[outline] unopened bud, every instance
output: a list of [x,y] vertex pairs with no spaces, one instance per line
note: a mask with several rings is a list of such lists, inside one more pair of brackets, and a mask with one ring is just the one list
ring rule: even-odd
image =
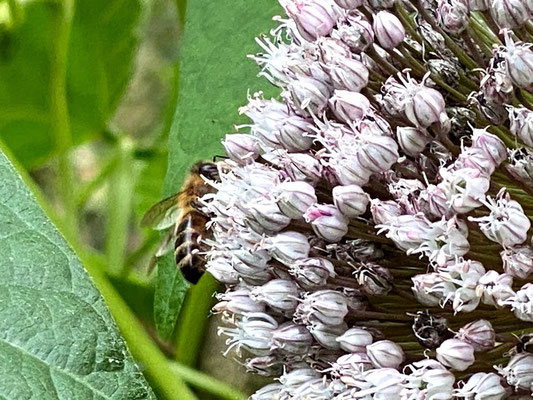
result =
[[230,159],[240,164],[245,164],[254,160],[259,156],[260,149],[257,140],[254,136],[247,134],[228,134],[222,143]]
[[525,144],[533,148],[533,112],[526,108],[522,108],[508,107],[509,116],[510,124],[510,131],[520,140]]
[[457,339],[448,339],[443,342],[436,351],[437,360],[446,366],[458,371],[464,371],[473,364],[475,360],[474,353],[474,348],[469,344]]
[[360,351],[362,352],[366,352],[365,348],[373,342],[373,338],[371,334],[366,330],[361,328],[354,327],[347,330],[343,335],[338,337],[336,340],[340,344],[340,348],[348,352],[353,353]]
[[474,399],[501,400],[507,397],[508,394],[506,389],[502,386],[500,377],[494,373],[487,373],[479,372],[481,373],[476,373],[470,377],[466,383],[454,392],[457,397],[467,399]]
[[325,348],[331,350],[338,350],[340,347],[339,343],[335,339],[340,336],[347,330],[347,326],[344,322],[340,324],[336,325],[326,324],[319,322],[312,322],[308,328],[310,332],[318,343]]
[[503,368],[499,368],[499,373],[505,377],[508,384],[516,388],[520,388],[529,391],[533,390],[533,354],[527,353],[521,353],[512,357],[507,366]]
[[332,193],[335,206],[346,216],[350,218],[358,216],[365,213],[368,207],[369,197],[360,186],[354,185],[349,185],[347,186],[337,186],[333,188]]
[[319,287],[325,285],[329,277],[335,276],[335,272],[333,264],[325,258],[314,257],[316,258],[309,258],[301,259],[292,264],[289,272],[293,275],[300,285],[301,285],[305,288],[310,288]]
[[283,385],[279,383],[273,383],[265,386],[258,390],[253,394],[251,395],[250,400],[271,400],[279,397],[284,389]]
[[405,39],[405,30],[400,20],[394,15],[386,11],[381,11],[374,15],[373,28],[376,38],[381,46],[386,49],[392,49],[399,45]]
[[469,11],[468,6],[464,0],[440,0],[436,11],[438,22],[445,31],[454,34],[458,34],[465,30],[469,22]]
[[475,351],[481,351],[488,350],[494,347],[495,343],[495,332],[490,322],[483,320],[479,320],[470,323],[461,328],[456,336],[456,338],[472,345]]
[[255,287],[251,292],[251,296],[254,300],[262,302],[273,308],[282,312],[290,312],[295,310],[298,303],[299,293],[297,285],[293,281],[278,279],[273,279],[261,286]]
[[329,101],[330,106],[332,111],[339,120],[349,124],[362,118],[370,107],[370,102],[365,96],[359,93],[346,90],[335,90],[334,95]]
[[423,130],[413,127],[398,127],[396,132],[399,145],[403,152],[410,156],[415,157],[419,156],[424,150],[427,145],[431,140],[431,138],[428,133]]
[[[508,39],[506,45],[507,50],[505,54],[507,73],[515,85],[521,88],[527,89],[531,89],[533,84],[533,52],[530,48],[530,45],[512,43],[511,39]],[[527,13],[524,12],[522,15],[524,18],[528,18]],[[499,2],[506,3],[506,0],[496,0]],[[520,0],[512,0],[512,2],[520,2]]]
[[325,67],[328,71],[335,89],[347,90],[353,92],[360,92],[368,84],[369,72],[365,65],[358,61],[350,58],[343,57],[332,60],[332,62]]
[[506,273],[512,276],[522,279],[526,279],[529,275],[533,273],[533,249],[528,246],[524,246],[520,247],[512,247],[504,250],[500,253],[503,263],[503,268]]
[[279,128],[279,141],[285,149],[292,152],[308,150],[312,145],[313,140],[310,134],[313,126],[312,123],[305,119],[296,115],[292,115],[283,121]]
[[472,137],[472,147],[482,149],[485,154],[493,163],[496,167],[500,165],[507,157],[507,148],[503,141],[496,136],[487,132],[485,129],[474,129]]
[[345,18],[338,22],[337,30],[333,31],[332,35],[340,40],[348,46],[352,52],[358,54],[366,50],[374,41],[374,32],[371,25],[363,15],[359,13],[349,13]]
[[308,294],[298,306],[296,312],[296,316],[304,322],[317,322],[329,325],[339,325],[344,322],[344,318],[348,312],[348,298],[343,294],[333,290],[320,290],[315,292]]
[[317,204],[310,207],[306,212],[304,216],[306,222],[310,223],[315,233],[323,239],[329,242],[337,242],[341,240],[348,231],[348,219],[333,205],[321,204]]
[[513,29],[521,26],[531,17],[523,1],[519,0],[492,0],[489,9],[491,16],[500,28],[506,28]]
[[295,219],[300,219],[311,205],[316,203],[317,199],[314,187],[305,182],[301,181],[292,182],[288,181],[282,183],[276,187],[275,191],[279,194],[277,198],[277,204],[280,210],[288,217]]
[[445,102],[443,97],[440,92],[435,89],[420,85],[410,93],[409,97],[405,101],[405,106],[404,111],[409,121],[419,128],[426,128],[432,125],[432,124],[442,122],[447,118],[445,108]]
[[272,337],[273,348],[291,354],[305,354],[308,352],[309,348],[313,341],[312,335],[304,325],[300,325],[288,322],[273,332]]
[[259,312],[263,312],[265,308],[265,305],[252,299],[250,296],[250,291],[246,289],[236,289],[234,290],[230,290],[223,294],[217,295],[218,303],[213,308],[214,312],[221,312],[228,311],[234,314],[242,315],[248,313]]
[[290,218],[283,214],[275,202],[265,199],[252,204],[249,209],[250,216],[253,217],[247,219],[248,225],[255,231],[260,234],[267,232],[278,232],[290,224]]
[[312,77],[300,77],[293,80],[288,84],[287,88],[296,107],[302,112],[314,115],[321,115],[324,110],[326,109],[328,101],[332,94],[331,88],[328,83],[324,82]]
[[292,231],[287,231],[278,234],[271,238],[271,247],[270,252],[272,257],[284,264],[289,266],[297,260],[308,257],[310,246],[307,237],[300,233]]
[[314,41],[320,37],[329,35],[333,28],[339,15],[335,5],[332,0],[280,0],[280,3],[284,8],[286,12],[295,22],[299,32],[303,38],[309,41]]
[[369,357],[373,365],[377,368],[393,368],[398,369],[405,359],[404,353],[400,346],[389,340],[382,340],[371,344],[366,347],[368,357]]
[[468,4],[470,11],[484,11],[488,10],[490,1],[488,0],[468,0]]

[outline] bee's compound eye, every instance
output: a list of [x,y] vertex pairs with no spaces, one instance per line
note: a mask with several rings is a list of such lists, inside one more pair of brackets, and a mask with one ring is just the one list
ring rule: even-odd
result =
[[218,175],[218,170],[215,164],[211,163],[204,163],[199,167],[199,171],[201,175],[203,175],[212,180],[218,180],[219,174]]

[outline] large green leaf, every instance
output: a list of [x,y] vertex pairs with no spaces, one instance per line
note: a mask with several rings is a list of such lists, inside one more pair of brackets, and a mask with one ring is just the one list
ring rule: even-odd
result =
[[102,299],[74,253],[36,203],[35,199],[4,155],[0,153],[0,260],[0,398],[12,400],[31,399],[95,399],[156,399],[129,353]]
[[[54,78],[58,73],[55,67],[57,28],[62,17],[62,2],[34,1],[26,4],[14,26],[0,31],[0,83],[0,135],[21,163],[27,167],[34,167],[57,151],[53,122],[53,90]],[[105,128],[106,122],[113,112],[129,78],[132,60],[137,42],[137,26],[141,13],[142,0],[76,0],[67,58],[67,98],[73,141],[78,143],[99,133]]]
[[[270,18],[281,10],[276,0],[218,0],[209,2],[187,1],[184,43],[181,54],[179,100],[169,141],[169,162],[164,193],[169,195],[178,191],[184,178],[192,164],[201,159],[210,159],[223,153],[220,142],[226,133],[231,132],[234,124],[242,123],[247,120],[238,115],[238,107],[246,103],[247,91],[263,90],[266,96],[276,96],[278,89],[266,85],[265,80],[257,79],[258,67],[246,56],[259,50],[254,38],[260,34],[268,32],[274,25]],[[170,277],[171,270],[165,269],[164,277],[175,285],[174,291],[168,288],[168,283],[157,285],[166,291],[159,295],[156,287],[155,318],[159,329],[167,332],[173,327],[182,304],[168,297],[173,293],[180,293],[183,286],[181,274],[175,270]],[[197,315],[195,331],[201,331],[210,303],[210,292],[199,296],[194,296],[196,301],[189,304],[196,309],[191,313]],[[190,337],[186,349],[177,349],[193,353],[197,349],[201,336],[186,332]],[[207,285],[213,289],[213,283]],[[160,302],[167,303],[163,307]]]

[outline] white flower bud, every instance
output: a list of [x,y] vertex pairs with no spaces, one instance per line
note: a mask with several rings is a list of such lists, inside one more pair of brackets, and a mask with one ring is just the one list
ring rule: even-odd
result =
[[446,366],[458,371],[464,371],[475,362],[474,352],[474,348],[469,344],[457,339],[448,339],[443,342],[436,351],[437,360]]
[[336,338],[343,334],[347,330],[347,326],[344,322],[337,325],[333,325],[325,323],[317,322],[312,322],[308,328],[309,331],[318,343],[323,347],[330,350],[338,350],[340,347],[339,343],[336,340]]
[[319,287],[325,285],[329,277],[335,276],[335,272],[333,264],[329,261],[327,259],[315,257],[316,258],[307,258],[298,260],[292,264],[289,272],[293,275],[300,285],[301,285],[305,288],[310,288]]
[[240,164],[245,164],[254,160],[259,156],[259,146],[257,140],[254,136],[247,134],[228,134],[222,143],[230,159]]
[[[517,45],[512,42],[512,40],[507,37],[506,42],[506,51],[505,55],[507,72],[509,76],[515,85],[526,90],[531,88],[533,84],[533,52],[530,48],[531,44],[523,44]],[[527,14],[523,12],[522,16],[528,18]],[[520,0],[512,0],[513,2],[520,2]],[[504,0],[496,0],[499,2],[504,2]]]
[[392,165],[397,162],[399,157],[398,146],[392,137],[386,136],[380,136],[366,135],[362,144],[361,149],[357,154],[357,158],[354,163],[359,165],[363,168],[375,173],[384,172],[391,168]]
[[341,240],[348,231],[348,220],[334,205],[320,204],[315,204],[307,210],[304,216],[306,222],[310,223],[315,233],[320,237],[329,242],[337,242]]
[[239,282],[239,274],[234,270],[233,265],[229,260],[223,257],[217,257],[208,261],[206,266],[206,270],[218,281],[225,284],[233,285]]
[[430,273],[426,274],[420,274],[411,278],[413,283],[412,290],[418,302],[423,305],[433,307],[439,306],[441,302],[441,299],[446,299],[455,293],[455,287],[453,283],[444,281],[440,275],[436,273]]
[[470,11],[484,11],[488,10],[490,0],[468,0],[468,4]]
[[340,40],[349,47],[350,50],[354,53],[359,54],[367,49],[374,41],[374,32],[371,25],[363,15],[359,13],[350,13],[337,24],[337,29],[332,32],[332,36]]
[[506,378],[508,384],[516,388],[524,389],[529,391],[533,391],[533,354],[527,353],[521,353],[512,357],[506,367],[502,368],[498,368],[500,374]]
[[336,338],[336,341],[340,343],[340,348],[346,351],[351,353],[360,352],[366,352],[365,347],[373,343],[373,338],[371,334],[366,330],[361,328],[354,327],[347,330],[343,335]]
[[435,123],[441,122],[447,118],[445,108],[445,101],[441,93],[435,89],[429,88],[423,85],[418,85],[417,87],[410,91],[408,96],[404,101],[404,111],[407,118],[418,128],[426,128]]
[[524,3],[520,0],[492,0],[489,9],[491,15],[500,28],[508,28],[513,29],[521,26],[531,17]]
[[529,246],[524,246],[520,247],[512,247],[504,250],[500,253],[503,263],[503,268],[506,273],[512,276],[522,279],[526,279],[529,275],[533,273],[533,249]]
[[307,237],[300,233],[292,231],[287,231],[278,234],[271,238],[271,244],[270,253],[272,257],[284,264],[289,266],[297,260],[308,257],[310,246]]
[[228,311],[234,314],[242,315],[248,313],[259,312],[263,312],[265,308],[265,305],[252,299],[250,295],[250,291],[246,289],[237,289],[233,290],[229,290],[225,293],[217,295],[218,303],[213,308],[213,312],[221,312]]
[[368,3],[371,8],[378,10],[392,8],[397,0],[368,0]]
[[286,155],[285,171],[288,177],[295,181],[305,181],[314,184],[321,178],[322,172],[322,167],[318,160],[310,154],[300,153],[290,153]]
[[280,3],[284,8],[286,12],[295,22],[299,32],[303,38],[309,41],[313,41],[319,38],[330,34],[339,16],[339,11],[332,0],[280,0]]
[[320,290],[306,295],[297,308],[295,316],[305,323],[314,322],[330,325],[339,325],[344,322],[344,318],[348,313],[348,299],[344,294],[333,290]]
[[376,38],[381,46],[386,49],[392,49],[399,45],[405,39],[405,30],[400,20],[395,16],[389,12],[385,11],[381,11],[374,15],[373,28]]
[[522,108],[508,107],[509,116],[510,124],[510,131],[520,140],[525,144],[533,148],[533,112],[526,108]]
[[424,150],[427,145],[431,140],[431,137],[423,130],[412,127],[398,127],[396,133],[398,142],[403,152],[410,156],[415,157],[419,156]]
[[295,310],[298,304],[299,292],[297,285],[292,281],[280,279],[274,279],[261,286],[255,287],[250,293],[253,300],[260,301],[277,310],[284,312],[291,312]]
[[488,350],[494,347],[495,343],[495,332],[489,321],[483,320],[479,320],[470,323],[461,328],[456,336],[456,338],[472,345],[475,351],[479,351]]
[[493,163],[496,167],[500,165],[503,161],[507,159],[507,148],[503,141],[496,136],[487,132],[485,129],[473,129],[472,142],[472,147],[482,149],[486,155]]
[[468,25],[469,21],[469,11],[467,3],[462,0],[440,0],[436,11],[438,22],[445,31],[454,34],[458,34],[464,31]]
[[328,103],[328,101],[332,94],[332,90],[328,83],[324,82],[312,77],[299,77],[289,82],[287,86],[288,91],[296,107],[302,112],[314,115],[321,115],[326,108]]
[[345,384],[349,386],[355,386],[354,383],[361,378],[359,373],[372,369],[372,363],[366,352],[354,352],[354,353],[342,355],[332,365],[332,376],[341,380]]
[[501,383],[501,378],[497,375],[493,373],[486,373],[480,372],[471,376],[465,384],[455,391],[455,396],[466,399],[487,400],[503,400],[508,394],[506,390]]
[[350,185],[346,186],[337,186],[332,189],[332,194],[335,206],[346,216],[350,218],[358,216],[365,213],[368,207],[369,201],[369,197],[360,186],[354,185]]
[[354,92],[360,92],[368,84],[369,72],[365,65],[354,59],[343,57],[339,57],[334,59],[331,63],[325,66],[331,78],[334,88]]
[[354,163],[353,158],[344,158],[344,157],[338,160],[332,160],[331,165],[335,175],[340,184],[345,185],[357,185],[361,186],[367,183],[372,173],[371,171],[362,168],[358,163]]
[[362,118],[370,107],[370,102],[365,96],[359,93],[346,90],[335,90],[333,97],[329,101],[330,107],[332,111],[339,120],[349,124]]
[[515,316],[519,319],[524,321],[533,322],[533,283],[527,283],[513,295],[506,299],[504,303],[511,306],[511,310],[513,311]]
[[389,340],[381,340],[366,346],[367,354],[375,368],[393,368],[398,369],[405,359],[404,353],[400,346]]
[[317,198],[313,186],[305,182],[301,181],[292,182],[288,181],[282,183],[276,187],[275,192],[279,193],[277,197],[277,204],[280,210],[288,217],[295,219],[300,219],[308,208],[317,202]]
[[400,216],[402,213],[401,207],[395,201],[391,200],[384,201],[377,199],[372,199],[371,202],[371,207],[370,207],[373,218],[374,223],[377,225],[386,225],[390,223],[394,218]]
[[296,115],[292,115],[283,121],[279,128],[279,141],[285,149],[292,152],[308,150],[312,146],[313,138],[309,135],[313,128],[313,124],[307,120]]
[[254,231],[260,234],[267,232],[277,232],[289,225],[291,219],[282,213],[276,203],[270,200],[265,199],[256,202],[248,207],[249,214],[253,218],[248,218],[246,222]]
[[273,383],[265,386],[258,390],[253,394],[251,395],[250,400],[271,400],[279,397],[284,389],[283,385],[279,383]]
[[490,179],[477,169],[472,168],[450,169],[446,169],[442,168],[439,173],[443,180],[437,185],[444,193],[452,209],[457,213],[461,214],[466,213],[484,204],[480,200],[484,199],[485,195],[489,188],[490,184]]
[[313,341],[312,335],[304,325],[298,325],[291,322],[287,322],[272,333],[272,339],[273,349],[277,349],[290,354],[305,354],[308,352],[309,348]]

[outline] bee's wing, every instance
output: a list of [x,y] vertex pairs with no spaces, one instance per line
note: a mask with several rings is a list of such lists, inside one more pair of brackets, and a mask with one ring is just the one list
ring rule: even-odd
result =
[[156,230],[163,230],[168,228],[175,224],[178,218],[180,212],[177,201],[179,194],[178,193],[160,201],[154,205],[146,212],[141,221],[141,227],[151,227]]

